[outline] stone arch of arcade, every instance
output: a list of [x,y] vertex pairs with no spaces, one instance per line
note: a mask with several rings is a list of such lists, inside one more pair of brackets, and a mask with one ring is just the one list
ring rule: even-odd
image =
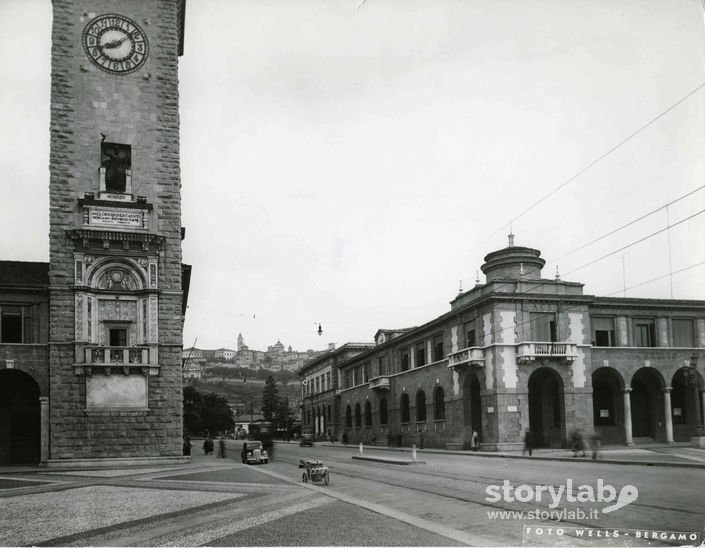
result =
[[540,367],[531,373],[528,381],[529,425],[533,438],[533,442],[536,447],[550,447],[559,448],[563,446],[567,436],[566,431],[564,391],[564,382],[559,373],[551,367]]
[[625,387],[624,380],[618,371],[609,367],[600,367],[592,373],[593,398],[593,422],[595,430],[600,434],[603,444],[622,444],[626,442],[624,406]]
[[649,438],[664,442],[673,441],[673,433],[671,416],[670,387],[667,387],[662,374],[656,369],[652,367],[642,367],[635,372],[631,379],[630,386],[627,390],[629,397],[624,399],[625,407],[625,435],[627,444],[633,443],[633,438]]
[[465,375],[463,382],[463,438],[466,443],[470,441],[473,431],[477,431],[481,441],[483,438],[483,419],[482,415],[481,380],[476,372],[472,371]]
[[42,455],[42,412],[40,400],[40,388],[36,381],[29,374],[19,370],[11,369],[0,370],[0,465],[17,464],[34,464],[46,459],[46,455]]

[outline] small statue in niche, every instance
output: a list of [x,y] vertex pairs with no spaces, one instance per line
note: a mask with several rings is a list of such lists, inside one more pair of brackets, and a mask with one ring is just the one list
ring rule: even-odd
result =
[[101,167],[105,169],[105,179],[106,191],[110,192],[123,193],[126,191],[126,172],[131,169],[131,148],[129,145],[101,142]]

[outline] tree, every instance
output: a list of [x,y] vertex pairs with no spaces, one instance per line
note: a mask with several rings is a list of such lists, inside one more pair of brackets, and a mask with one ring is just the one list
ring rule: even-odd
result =
[[188,386],[183,389],[183,414],[185,431],[193,435],[198,434],[202,430],[201,425],[201,414],[203,402],[201,393],[191,386]]
[[278,391],[276,384],[276,381],[272,375],[269,375],[266,379],[262,397],[262,412],[266,421],[271,421],[275,418],[279,404]]
[[207,430],[214,434],[218,432],[224,432],[234,427],[234,421],[230,407],[226,399],[214,393],[203,395],[193,387],[187,386],[183,390],[184,426],[186,431],[193,435],[198,435]]
[[213,393],[210,393],[203,397],[202,424],[203,428],[207,429],[212,433],[219,432],[223,432],[230,430],[234,427],[234,421],[232,411],[226,399]]
[[288,431],[296,419],[295,414],[290,407],[288,397],[280,397],[278,404],[274,423],[276,429],[286,431],[288,436]]

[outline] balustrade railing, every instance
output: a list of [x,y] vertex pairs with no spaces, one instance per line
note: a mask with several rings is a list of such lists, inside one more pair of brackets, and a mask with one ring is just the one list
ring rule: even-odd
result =
[[92,346],[85,348],[85,363],[91,365],[145,365],[149,364],[149,349],[146,347],[140,347],[134,346],[130,347],[122,346]]
[[483,349],[478,347],[469,347],[448,355],[448,367],[453,368],[464,365],[473,366],[471,365],[480,366],[484,366],[484,356]]
[[577,358],[577,345],[573,343],[557,342],[523,342],[518,344],[517,357],[520,362],[527,362],[539,359],[558,358],[570,362]]

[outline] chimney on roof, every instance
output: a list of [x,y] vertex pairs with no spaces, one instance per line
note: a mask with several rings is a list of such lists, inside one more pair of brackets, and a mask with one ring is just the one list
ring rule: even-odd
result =
[[328,346],[328,350],[331,351],[335,350],[336,345],[334,344],[336,343],[329,343]]

